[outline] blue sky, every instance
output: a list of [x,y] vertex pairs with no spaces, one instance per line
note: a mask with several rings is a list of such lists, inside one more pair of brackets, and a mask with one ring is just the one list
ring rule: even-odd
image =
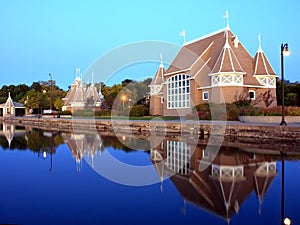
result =
[[[285,57],[285,78],[295,82],[300,80],[297,74],[300,69],[300,45],[299,41],[300,35],[299,23],[300,19],[299,5],[296,0],[279,1],[269,0],[262,1],[258,0],[249,1],[219,0],[201,1],[197,0],[173,1],[152,0],[148,1],[94,1],[90,0],[84,1],[21,1],[12,0],[0,2],[0,49],[1,75],[0,86],[4,85],[24,83],[30,85],[33,81],[48,80],[50,72],[59,86],[65,89],[74,81],[76,67],[80,67],[83,72],[100,56],[120,46],[140,41],[151,40],[157,40],[182,45],[183,40],[179,33],[185,28],[187,41],[191,40],[220,29],[226,27],[225,11],[229,10],[229,21],[231,30],[236,34],[252,56],[256,53],[258,46],[257,34],[261,34],[263,49],[276,72],[280,76],[280,44],[287,42],[292,53],[289,57]],[[133,79],[140,79],[146,77],[151,77],[155,74],[158,64],[149,64],[143,69],[132,70],[122,76]],[[119,82],[125,77],[120,77]]]

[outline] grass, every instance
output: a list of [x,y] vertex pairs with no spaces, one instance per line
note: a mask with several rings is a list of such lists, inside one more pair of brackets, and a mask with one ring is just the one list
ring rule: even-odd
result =
[[162,120],[166,121],[173,120],[179,120],[179,117],[173,116],[149,116],[137,117],[133,117],[117,116],[96,116],[95,119],[104,119],[111,120],[109,119],[118,120],[128,120],[126,119],[133,120]]

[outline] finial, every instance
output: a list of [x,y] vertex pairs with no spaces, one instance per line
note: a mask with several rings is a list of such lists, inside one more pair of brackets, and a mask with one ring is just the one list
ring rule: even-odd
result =
[[229,23],[229,17],[228,10],[226,10],[224,18],[225,16],[226,20],[226,24],[227,22],[226,29],[229,30],[230,30]]
[[76,68],[76,79],[78,79],[80,75],[80,68]]
[[261,43],[261,36],[262,35],[258,34],[258,39],[259,45],[258,52],[262,52]]
[[92,81],[91,83],[93,86],[94,82],[94,72],[92,72]]
[[163,57],[161,52],[160,54],[160,67],[164,67],[163,62]]
[[183,42],[184,45],[186,42],[186,34],[185,30],[182,30],[182,31],[179,35],[183,37],[184,41]]

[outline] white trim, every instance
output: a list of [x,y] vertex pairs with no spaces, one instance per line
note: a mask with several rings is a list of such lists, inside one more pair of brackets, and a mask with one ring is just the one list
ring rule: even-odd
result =
[[[272,89],[272,88],[274,89],[275,87],[257,86],[258,85],[240,85],[242,86],[236,85],[229,85],[225,87],[231,86],[236,87],[242,87],[257,88]],[[199,90],[208,89],[216,87],[224,87],[222,86],[206,86],[202,87],[198,87],[197,89]]]
[[[256,96],[256,92],[254,90],[250,90],[248,91],[250,100],[255,100]],[[253,93],[254,97],[252,98],[251,99],[250,93]]]
[[191,70],[193,66],[197,63],[208,50],[214,43],[214,41],[212,41],[208,46],[201,54],[189,68]]
[[231,74],[236,75],[244,75],[247,73],[245,72],[221,72],[217,73],[212,73],[208,74],[208,76],[223,75]]
[[226,74],[218,75],[211,76],[211,86],[242,86],[244,82],[243,79],[243,74],[239,74],[227,73]]
[[257,76],[255,76],[256,80],[262,85],[266,87],[275,88],[276,88],[276,76],[272,76],[266,75],[267,76],[261,75]]
[[[202,91],[202,100],[207,101],[209,100],[209,92],[208,91],[204,91],[203,93]],[[207,98],[205,98],[205,94],[207,94]]]
[[191,70],[190,68],[186,68],[188,69],[184,69],[176,71],[169,73],[164,74],[164,76],[174,75],[177,74],[181,74]]
[[276,78],[280,76],[277,75],[254,75],[252,76],[256,78],[257,77],[275,77]]
[[211,59],[210,57],[202,66],[194,75],[195,76],[191,77],[191,79],[195,79],[196,76],[201,72],[203,68],[207,66],[207,65]]
[[164,102],[164,96],[161,96],[160,99],[161,104],[165,103]]
[[190,92],[191,94],[190,85],[190,75],[188,74],[175,74],[175,75],[168,78],[167,81],[167,94],[166,98],[167,104],[167,109],[177,109],[190,108]]
[[277,88],[275,87],[268,87],[264,86],[252,85],[243,85],[243,87],[257,88],[264,88],[268,89],[273,88]]
[[201,40],[217,34],[225,31],[227,28],[226,27],[219,30],[215,31],[200,37],[185,43],[183,46],[186,46],[193,43],[197,42]]
[[197,88],[198,90],[209,89],[213,87],[211,86],[205,86],[203,87],[199,87]]

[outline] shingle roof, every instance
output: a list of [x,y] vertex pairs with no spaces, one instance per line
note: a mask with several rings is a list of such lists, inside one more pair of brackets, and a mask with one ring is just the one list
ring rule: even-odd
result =
[[153,85],[157,85],[161,84],[164,80],[164,75],[166,71],[165,70],[163,64],[161,64],[158,69],[151,83],[150,82],[150,86]]
[[93,85],[95,84],[91,84],[88,88],[87,93],[86,91],[85,99],[87,100],[88,98],[92,98],[95,102],[99,102],[101,101],[99,93],[97,92],[97,88]]
[[229,44],[229,43],[226,42],[215,64],[213,70],[212,68],[211,74],[217,73],[236,72],[245,73],[240,63],[232,49]]
[[[193,71],[192,68],[195,62],[200,59],[204,62],[207,62],[205,71],[210,71],[210,73],[225,72],[237,72],[244,73],[244,85],[252,85],[261,86],[254,76],[254,62],[257,57],[253,59],[249,53],[233,32],[227,28],[225,28],[187,43],[183,46],[167,70],[165,76],[184,70],[191,70],[189,75],[194,76],[197,71]],[[275,73],[264,54],[262,56],[265,62],[264,64],[259,63],[259,65],[264,65],[264,67],[259,66],[257,72],[264,68],[268,70],[269,74],[275,75]],[[208,76],[208,74],[203,72],[198,79],[206,79],[202,76]],[[226,43],[226,36],[228,39],[228,43]],[[258,56],[259,60],[262,57]]]
[[253,61],[254,63],[254,70],[253,74],[256,75],[276,75],[273,69],[263,51],[262,51],[260,47],[256,54]]
[[10,107],[21,108],[25,108],[24,104],[16,102],[13,101],[10,95],[10,92],[9,95],[5,103],[1,104],[0,106],[1,108],[6,107]]

